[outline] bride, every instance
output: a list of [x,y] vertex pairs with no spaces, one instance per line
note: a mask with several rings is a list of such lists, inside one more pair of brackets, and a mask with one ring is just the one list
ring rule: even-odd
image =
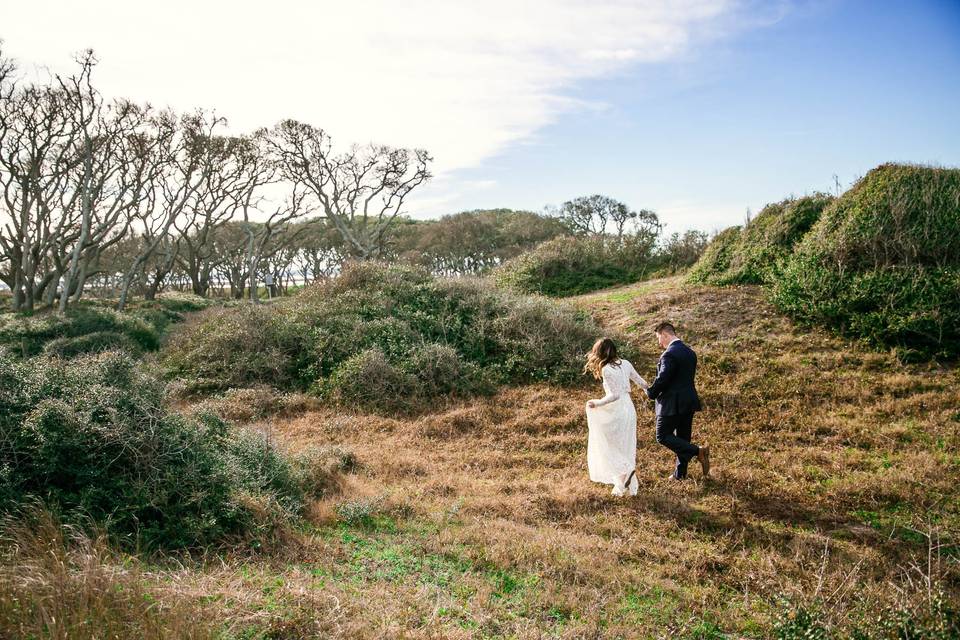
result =
[[612,493],[616,496],[623,496],[628,490],[631,495],[636,495],[639,485],[635,472],[636,462],[636,411],[630,394],[632,381],[645,390],[649,385],[636,371],[630,362],[618,357],[616,346],[610,338],[601,338],[596,342],[588,355],[584,371],[602,381],[605,394],[603,398],[586,402],[586,413],[589,432],[587,453],[589,476],[592,481],[613,485]]

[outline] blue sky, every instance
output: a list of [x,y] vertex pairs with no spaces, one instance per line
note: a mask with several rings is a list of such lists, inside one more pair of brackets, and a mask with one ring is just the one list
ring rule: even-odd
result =
[[960,166],[960,0],[904,2],[845,0],[409,0],[272,0],[269,6],[255,0],[167,0],[163,3],[110,0],[0,0],[0,39],[28,76],[39,67],[70,73],[72,53],[92,47],[100,59],[94,78],[103,92],[178,110],[215,109],[238,133],[293,117],[327,129],[338,145],[371,142],[427,148],[433,155],[435,179],[412,198],[407,212],[420,219],[473,208],[506,207],[538,210],[580,195],[602,193],[659,213],[670,232],[693,228],[713,230],[743,221],[746,211],[793,194],[832,189],[835,174],[844,188],[879,162],[904,161]]
[[583,83],[570,95],[605,102],[606,108],[571,112],[536,133],[526,144],[515,145],[472,169],[458,172],[460,177],[495,182],[483,193],[454,201],[454,208],[503,206],[536,208],[583,194],[600,191],[635,206],[656,209],[672,231],[688,228],[715,229],[741,222],[747,211],[790,195],[834,188],[834,174],[844,188],[875,165],[893,160],[960,166],[960,2],[862,2],[839,0],[791,6],[779,21],[706,46],[678,59],[654,65],[639,65],[610,76]]

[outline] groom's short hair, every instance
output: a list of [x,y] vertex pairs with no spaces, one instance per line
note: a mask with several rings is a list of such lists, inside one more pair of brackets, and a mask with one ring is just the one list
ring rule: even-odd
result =
[[663,321],[656,325],[654,329],[655,333],[659,334],[666,331],[676,336],[676,330],[673,324],[667,321]]

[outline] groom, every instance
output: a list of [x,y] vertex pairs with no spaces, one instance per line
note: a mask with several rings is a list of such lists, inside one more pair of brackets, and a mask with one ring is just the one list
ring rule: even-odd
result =
[[698,446],[691,443],[693,417],[695,412],[702,409],[695,387],[695,377],[697,358],[693,350],[680,340],[673,325],[668,322],[661,322],[654,330],[660,345],[664,350],[658,362],[656,378],[647,389],[648,397],[655,400],[656,414],[656,441],[676,453],[676,470],[668,477],[674,481],[686,478],[688,462],[695,457],[701,464],[704,477],[709,475],[710,463],[708,446]]

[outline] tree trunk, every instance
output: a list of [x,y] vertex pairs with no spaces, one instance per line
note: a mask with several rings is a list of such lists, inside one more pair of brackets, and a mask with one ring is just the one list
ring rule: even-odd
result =
[[80,265],[80,256],[89,237],[91,218],[91,205],[90,182],[92,178],[92,151],[90,139],[85,139],[85,150],[84,169],[81,204],[82,219],[80,236],[77,240],[71,258],[70,265],[65,276],[63,289],[61,296],[58,311],[59,315],[65,313],[71,287],[75,283]]

